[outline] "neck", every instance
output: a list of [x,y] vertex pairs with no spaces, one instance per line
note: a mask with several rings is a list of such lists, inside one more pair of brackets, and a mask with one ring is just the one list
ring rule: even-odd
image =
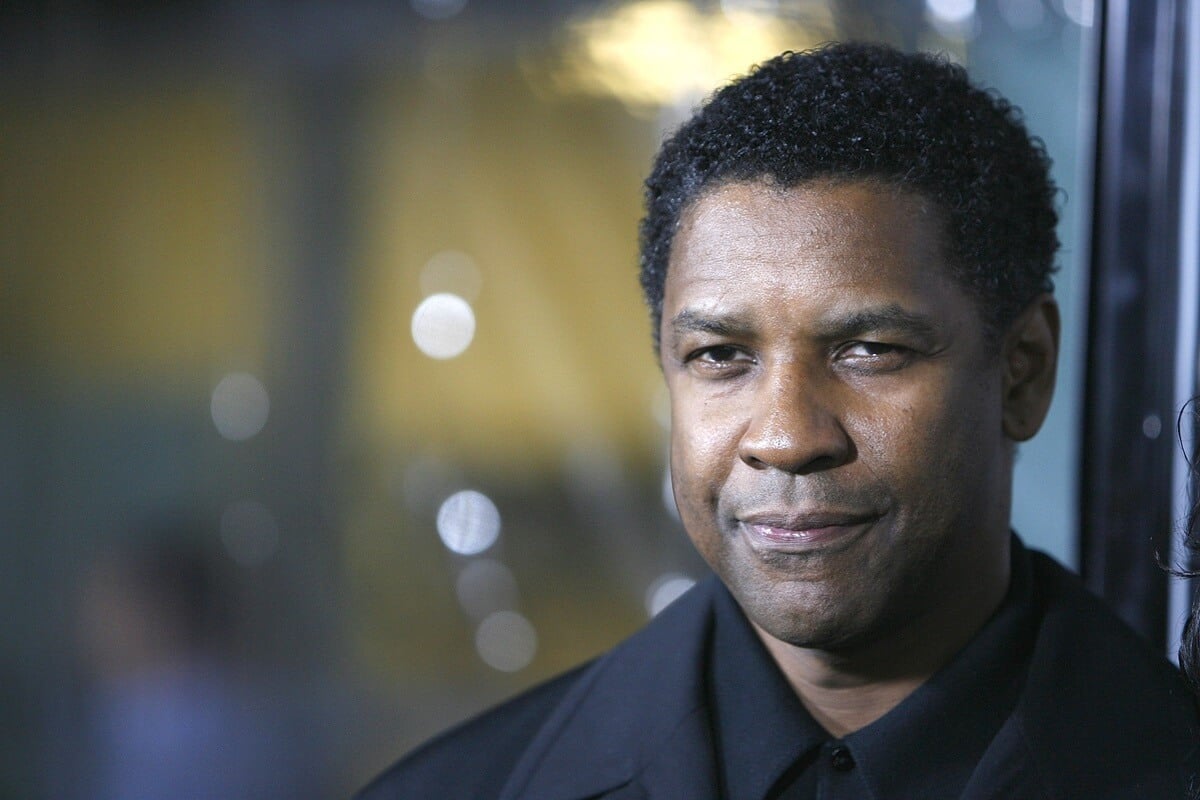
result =
[[830,734],[839,738],[867,726],[894,708],[954,657],[970,641],[1000,605],[1008,589],[1010,573],[1007,557],[999,570],[974,584],[975,590],[968,596],[955,596],[955,601],[931,603],[924,613],[910,618],[909,622],[869,641],[834,651],[800,647],[781,641],[755,625],[755,630],[805,707]]

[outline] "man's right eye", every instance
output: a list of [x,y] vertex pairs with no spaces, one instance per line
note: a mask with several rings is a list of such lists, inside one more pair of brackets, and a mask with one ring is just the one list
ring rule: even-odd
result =
[[689,354],[686,360],[690,367],[698,371],[712,373],[722,373],[742,367],[750,363],[752,359],[749,355],[739,348],[729,345],[716,345],[698,349]]
[[737,350],[731,346],[722,345],[705,348],[696,352],[691,356],[692,360],[699,360],[709,362],[725,362],[735,360],[739,354]]

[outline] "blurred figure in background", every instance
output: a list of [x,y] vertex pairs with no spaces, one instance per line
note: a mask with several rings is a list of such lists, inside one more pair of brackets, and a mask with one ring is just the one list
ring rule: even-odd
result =
[[234,659],[236,600],[234,586],[222,560],[187,530],[164,530],[134,546],[105,551],[84,569],[77,600],[77,632],[82,686],[76,722],[68,723],[66,769],[52,779],[61,797],[95,800],[150,800],[154,798],[274,798],[315,796],[319,785],[298,733],[288,731],[280,715],[237,667]]

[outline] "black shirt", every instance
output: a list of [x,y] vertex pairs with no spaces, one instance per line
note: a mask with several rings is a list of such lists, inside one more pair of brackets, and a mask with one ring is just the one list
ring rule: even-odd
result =
[[731,800],[888,800],[892,798],[957,799],[985,750],[1017,702],[1035,634],[1030,570],[1024,549],[1014,546],[1011,586],[1002,604],[981,630],[949,663],[883,717],[840,740],[830,735],[805,709],[727,590],[720,591],[709,649],[708,682],[710,716],[722,797]]

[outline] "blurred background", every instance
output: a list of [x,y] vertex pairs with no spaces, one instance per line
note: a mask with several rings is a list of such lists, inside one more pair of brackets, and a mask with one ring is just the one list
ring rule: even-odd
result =
[[[1063,194],[1059,294],[1066,318],[1061,383],[1047,429],[1020,453],[1014,525],[1029,541],[1080,567],[1089,287],[1100,77],[1099,12],[1089,0],[527,0],[350,0],[346,2],[64,0],[0,5],[0,722],[0,796],[48,798],[345,797],[405,750],[454,721],[608,648],[704,574],[664,491],[667,412],[635,275],[641,184],[658,143],[710,90],[776,52],[861,37],[946,53],[1022,107],[1030,129],[1046,141]],[[1152,438],[1171,452],[1173,410],[1164,408]]]

